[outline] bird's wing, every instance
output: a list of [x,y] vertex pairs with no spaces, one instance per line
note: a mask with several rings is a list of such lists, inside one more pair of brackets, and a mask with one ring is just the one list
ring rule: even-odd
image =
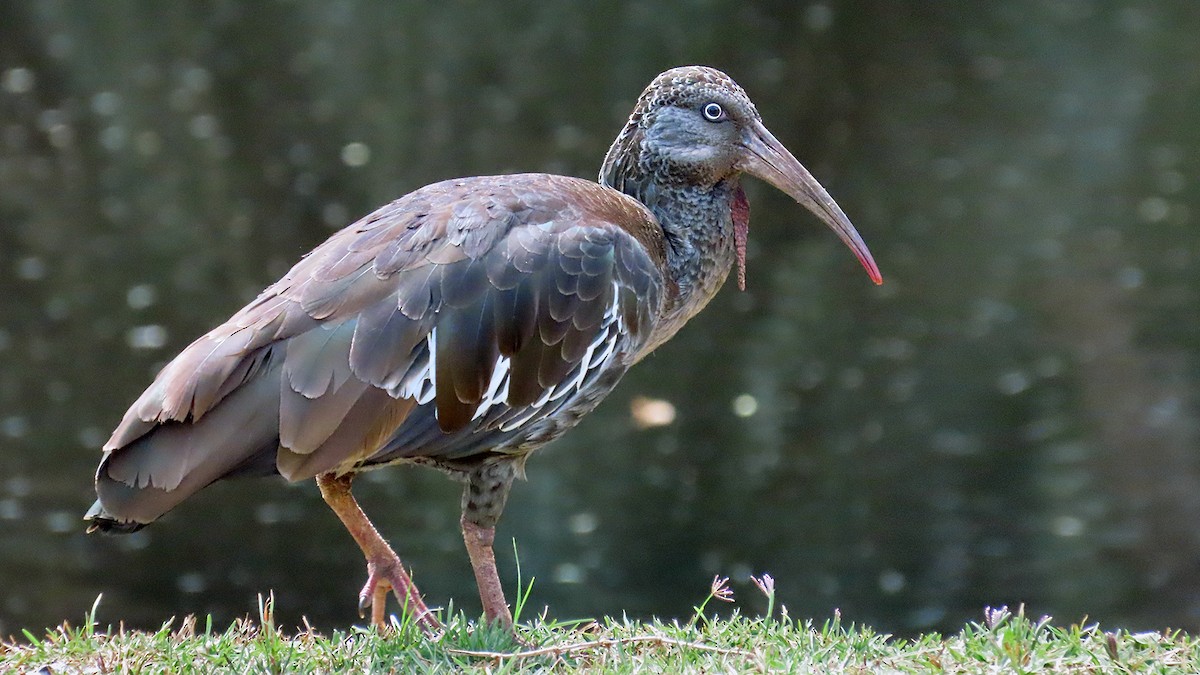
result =
[[409,194],[332,236],[228,321],[196,341],[168,364],[125,416],[107,444],[101,474],[127,486],[191,492],[235,470],[278,443],[278,470],[292,480],[359,460],[394,437],[415,408],[432,405],[440,432],[449,435],[482,425],[512,428],[515,414],[566,393],[565,386],[581,387],[585,378],[578,374],[599,367],[599,348],[611,359],[617,342],[636,348],[649,333],[668,293],[662,272],[664,257],[651,214],[623,195],[583,180],[540,175],[516,175],[446,181]]

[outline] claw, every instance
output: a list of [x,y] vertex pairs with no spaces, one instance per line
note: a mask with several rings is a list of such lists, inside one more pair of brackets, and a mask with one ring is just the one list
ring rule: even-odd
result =
[[368,578],[359,595],[360,618],[365,618],[365,610],[371,609],[372,625],[379,631],[386,629],[386,605],[389,592],[393,593],[401,604],[402,608],[414,615],[415,620],[428,635],[435,636],[442,630],[442,626],[421,598],[419,593],[398,559],[390,560],[379,562],[368,562]]
[[381,579],[375,574],[369,573],[368,580],[362,589],[359,594],[359,606],[360,618],[365,617],[366,610],[372,607],[375,601],[376,589],[382,587],[385,592],[391,588],[390,583],[385,579]]

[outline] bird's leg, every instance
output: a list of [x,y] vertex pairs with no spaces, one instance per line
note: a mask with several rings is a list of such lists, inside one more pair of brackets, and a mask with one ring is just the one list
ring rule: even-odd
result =
[[495,531],[494,527],[485,527],[472,522],[464,515],[461,521],[464,539],[475,575],[486,620],[490,623],[499,622],[502,627],[511,629],[513,621],[498,574],[494,556],[493,546]]
[[401,603],[427,634],[433,635],[441,629],[441,625],[427,607],[396,553],[381,536],[357,503],[350,490],[353,475],[349,474],[339,476],[332,473],[317,475],[317,482],[324,500],[337,515],[361,549],[367,562],[368,579],[359,596],[360,611],[370,605],[372,612],[372,623],[378,631],[386,628],[385,617],[386,599],[389,590],[393,590]]
[[483,465],[469,474],[463,496],[461,522],[464,540],[478,586],[485,618],[488,623],[497,623],[511,631],[513,624],[513,618],[506,601],[496,566],[493,548],[496,524],[503,510],[516,470],[512,461],[502,461]]

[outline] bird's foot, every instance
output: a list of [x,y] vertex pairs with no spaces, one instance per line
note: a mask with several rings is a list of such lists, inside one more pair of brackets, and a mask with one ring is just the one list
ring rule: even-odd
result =
[[381,633],[387,626],[386,617],[386,604],[389,591],[393,591],[401,606],[402,612],[410,616],[426,635],[434,638],[442,633],[442,625],[424,602],[418,590],[397,557],[390,560],[368,562],[368,578],[359,595],[360,617],[370,607],[372,624]]

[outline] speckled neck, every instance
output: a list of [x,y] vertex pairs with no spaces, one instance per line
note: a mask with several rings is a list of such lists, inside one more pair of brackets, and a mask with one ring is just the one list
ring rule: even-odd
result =
[[692,186],[677,186],[659,189],[654,203],[646,203],[661,225],[667,245],[667,264],[673,279],[680,286],[681,309],[686,309],[688,318],[707,303],[724,282],[731,269],[735,256],[731,211],[738,179],[732,178],[710,187]]
[[641,354],[645,354],[674,335],[688,320],[706,306],[725,282],[736,258],[734,234],[731,212],[739,186],[737,174],[706,186],[690,182],[686,178],[673,173],[655,157],[645,152],[637,144],[621,147],[627,136],[623,132],[610,151],[601,174],[601,183],[619,190],[643,203],[656,217],[662,229],[667,253],[667,272],[678,286],[679,292],[658,323],[654,333]]

